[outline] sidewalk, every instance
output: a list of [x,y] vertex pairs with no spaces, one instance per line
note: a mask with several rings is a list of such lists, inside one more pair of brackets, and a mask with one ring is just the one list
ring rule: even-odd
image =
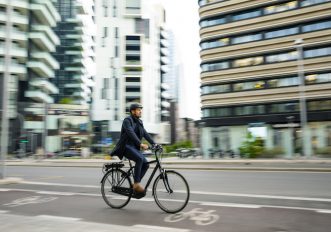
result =
[[[182,159],[175,157],[167,158],[162,159],[163,167],[170,169],[181,169],[204,170],[243,170],[250,171],[248,170],[257,171],[306,171],[327,172],[331,172],[331,159],[310,158],[310,159],[301,158],[293,159],[213,159],[191,158],[186,158]],[[113,160],[95,159],[45,159],[41,160],[25,159],[18,160],[6,160],[6,166],[31,166],[54,167],[81,167],[102,168],[104,163],[114,162],[118,162],[121,160],[111,159]],[[124,163],[128,163],[125,160]]]

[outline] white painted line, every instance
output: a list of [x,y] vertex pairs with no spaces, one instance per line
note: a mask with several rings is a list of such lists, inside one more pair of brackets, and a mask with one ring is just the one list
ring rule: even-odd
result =
[[4,210],[0,210],[0,214],[4,214],[9,212],[10,211]]
[[225,207],[229,207],[246,208],[253,208],[258,209],[256,208],[261,208],[261,205],[248,204],[244,204],[228,203],[223,203],[219,202],[221,203],[215,202],[207,202],[203,203],[200,203],[200,205],[209,206],[214,206]]
[[60,192],[44,191],[39,191],[35,193],[41,194],[56,195],[69,196],[76,195],[75,193],[69,192]]
[[249,194],[231,193],[213,192],[194,191],[191,191],[192,194],[208,195],[225,196],[245,197],[252,198],[257,198],[274,199],[291,200],[310,201],[316,201],[327,202],[331,202],[331,199],[329,198],[319,198],[301,197],[284,196],[272,195],[267,195],[253,194]]
[[184,229],[169,227],[153,226],[149,225],[137,224],[132,226],[133,228],[142,229],[152,229],[156,231],[166,231],[183,232],[188,232],[192,230]]
[[315,212],[322,213],[326,213],[331,214],[331,210],[318,210]]
[[70,187],[74,187],[91,188],[100,188],[101,185],[83,185],[73,184],[57,183],[43,182],[27,181],[23,181],[20,183],[24,184],[37,185],[56,186]]
[[9,189],[4,189],[0,188],[0,192],[6,192],[11,190]]
[[[278,195],[270,195],[252,194],[232,193],[218,192],[198,191],[190,191],[191,194],[204,195],[225,196],[243,197],[254,198],[275,199],[289,200],[310,201],[331,202],[331,198],[321,198],[301,197],[286,196]],[[95,188],[99,189],[101,187],[98,185],[83,185],[71,184],[57,183],[39,182],[25,181],[20,182],[24,184],[38,185],[55,186],[72,187],[91,188]],[[183,193],[183,191],[179,191],[177,192]]]
[[65,217],[58,216],[48,215],[40,215],[36,216],[36,218],[49,219],[54,220],[69,221],[80,221],[81,219],[81,218]]

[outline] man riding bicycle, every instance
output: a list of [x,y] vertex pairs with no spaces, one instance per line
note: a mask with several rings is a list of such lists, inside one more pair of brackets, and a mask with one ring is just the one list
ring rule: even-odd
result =
[[120,138],[119,141],[111,153],[111,156],[117,155],[122,160],[123,156],[135,162],[133,191],[141,193],[145,191],[145,190],[140,183],[142,179],[149,167],[149,165],[146,159],[140,150],[144,150],[148,149],[148,145],[141,142],[143,137],[152,145],[156,144],[151,137],[144,128],[141,118],[142,110],[142,105],[137,103],[133,103],[130,107],[130,116],[126,117],[123,121]]

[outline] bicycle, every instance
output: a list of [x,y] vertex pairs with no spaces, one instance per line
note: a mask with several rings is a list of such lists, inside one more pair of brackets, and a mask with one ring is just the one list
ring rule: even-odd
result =
[[189,200],[190,194],[189,186],[185,178],[177,172],[173,170],[167,170],[162,167],[160,158],[163,152],[163,148],[159,145],[155,145],[151,149],[155,156],[154,160],[147,162],[150,164],[156,163],[156,164],[145,186],[145,192],[139,193],[133,191],[132,186],[133,188],[132,182],[134,166],[132,164],[130,160],[128,170],[121,169],[125,166],[123,162],[108,163],[104,164],[103,169],[102,168],[104,175],[101,181],[101,191],[103,199],[110,207],[118,209],[122,208],[128,204],[131,198],[139,199],[146,196],[146,193],[151,182],[158,169],[160,173],[153,182],[152,193],[155,201],[159,208],[168,213],[176,213],[185,208]]

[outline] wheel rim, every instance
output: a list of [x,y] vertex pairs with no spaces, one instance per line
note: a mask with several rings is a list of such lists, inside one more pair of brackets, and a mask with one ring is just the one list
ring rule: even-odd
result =
[[167,171],[167,176],[170,187],[174,192],[169,194],[165,187],[163,179],[159,176],[156,180],[153,188],[154,196],[156,202],[159,207],[166,212],[171,213],[175,213],[181,211],[187,205],[189,198],[189,187],[185,179],[179,173],[172,171]]
[[126,174],[123,171],[119,170],[112,170],[106,174],[107,176],[103,179],[101,189],[102,194],[103,198],[108,205],[114,208],[121,208],[125,206],[129,201],[131,197],[132,196],[127,196],[116,193],[111,190],[115,186],[119,186],[120,181],[121,182],[120,187],[129,188],[131,188],[131,183],[129,179],[130,178],[121,178],[122,174]]

